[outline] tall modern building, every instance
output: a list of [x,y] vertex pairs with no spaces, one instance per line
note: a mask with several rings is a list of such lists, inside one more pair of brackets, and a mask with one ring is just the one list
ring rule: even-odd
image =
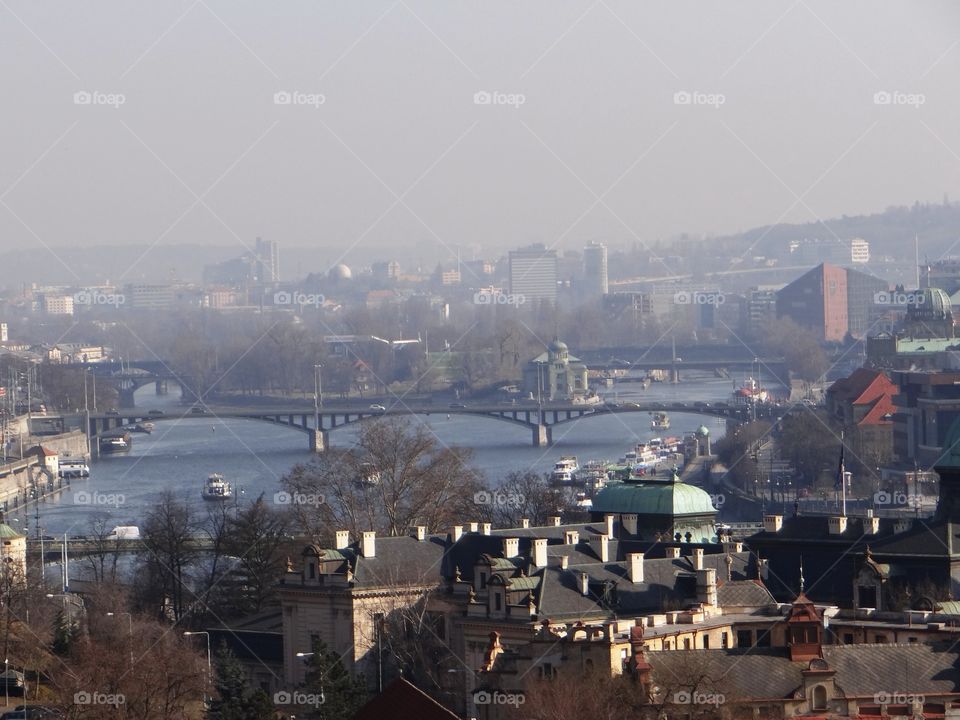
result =
[[257,273],[257,279],[263,283],[274,283],[280,281],[279,246],[278,242],[274,240],[265,240],[257,236],[255,246],[255,250]]
[[558,277],[557,254],[555,250],[547,250],[543,244],[534,244],[524,248],[509,252],[509,289],[511,295],[522,295],[527,303],[546,300],[555,303],[557,299],[557,289]]
[[608,272],[607,249],[605,245],[596,242],[592,242],[583,249],[583,262],[584,294],[589,297],[599,297],[608,294]]
[[799,324],[812,330],[824,341],[841,342],[848,332],[855,337],[861,337],[869,330],[869,313],[874,304],[876,295],[889,289],[889,284],[884,280],[853,270],[822,263],[783,288],[777,293],[776,302],[777,317],[789,317]]

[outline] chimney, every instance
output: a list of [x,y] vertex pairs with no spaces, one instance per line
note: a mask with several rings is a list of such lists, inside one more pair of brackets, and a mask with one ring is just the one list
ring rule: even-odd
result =
[[628,573],[628,577],[631,583],[636,584],[641,584],[644,580],[644,557],[643,553],[635,552],[627,553]]
[[361,542],[361,555],[365,558],[375,558],[375,532],[371,531],[366,532],[363,532]]
[[564,532],[564,544],[569,545],[576,545],[579,541],[579,532],[575,530],[569,530]]
[[623,530],[630,535],[634,537],[637,533],[638,527],[638,515],[633,513],[621,515],[621,526]]
[[451,527],[450,534],[451,539],[454,544],[462,537],[463,531],[463,526],[459,525],[455,525]]
[[579,583],[580,591],[583,596],[589,596],[589,576],[587,573],[581,572],[579,576]]
[[561,520],[560,516],[549,516],[547,519],[547,525],[549,526],[560,527],[560,520]]
[[869,516],[864,521],[864,533],[867,534],[874,535],[879,533],[880,525],[880,518],[878,517]]
[[530,526],[530,522],[529,518],[522,518],[521,521],[521,527],[527,530]]
[[335,534],[335,549],[340,550],[347,548],[349,545],[349,531],[345,530],[338,530]]
[[609,538],[605,535],[598,535],[591,538],[591,545],[597,544],[595,550],[601,562],[605,563],[609,562]]
[[698,568],[696,573],[697,577],[697,600],[705,605],[713,606],[717,606],[717,592],[716,573],[715,569],[702,569]]
[[701,548],[694,548],[692,551],[692,563],[695,570],[699,571],[704,569],[703,564],[704,550]]
[[503,538],[503,554],[505,558],[510,559],[517,557],[519,553],[519,538]]
[[830,535],[838,535],[844,533],[847,527],[847,517],[843,516],[833,516],[828,519],[828,531]]
[[566,570],[569,566],[569,557],[565,555],[560,557],[560,568]]
[[533,564],[539,568],[544,568],[547,564],[547,538],[535,538],[533,541]]
[[605,514],[606,533],[606,537],[611,540],[614,539],[614,527],[615,515],[610,513]]
[[481,531],[483,535],[490,535],[491,533],[492,527],[491,523],[483,523],[481,526]]
[[782,527],[783,521],[783,515],[765,515],[763,519],[764,529],[765,532],[775,533],[779,532]]
[[672,559],[678,559],[680,556],[680,547],[666,547],[666,553],[665,557]]
[[421,542],[426,540],[426,533],[427,529],[426,526],[418,525],[420,526],[416,526],[416,539]]
[[743,551],[743,543],[739,541],[724,541],[722,545],[724,552],[728,554],[739,553]]
[[471,532],[475,533],[479,531],[479,523],[477,522],[469,522],[469,532]]

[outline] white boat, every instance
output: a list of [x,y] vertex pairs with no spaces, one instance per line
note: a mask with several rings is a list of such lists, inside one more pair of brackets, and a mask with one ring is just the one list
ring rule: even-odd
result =
[[560,460],[556,463],[550,477],[551,482],[557,484],[568,484],[574,482],[576,478],[576,473],[580,470],[576,456],[561,456]]
[[89,466],[81,459],[77,460],[71,459],[69,460],[62,460],[59,464],[59,476],[62,478],[82,478],[89,477],[90,473]]
[[634,451],[627,453],[627,460],[632,469],[632,474],[636,476],[643,476],[649,474],[655,470],[661,459],[659,456],[660,442],[639,443]]
[[655,431],[662,430],[666,430],[670,428],[670,420],[668,414],[664,412],[655,412],[651,422],[651,429]]
[[230,500],[233,496],[233,489],[231,484],[225,481],[223,475],[218,473],[214,473],[209,475],[202,492],[203,499],[215,501]]

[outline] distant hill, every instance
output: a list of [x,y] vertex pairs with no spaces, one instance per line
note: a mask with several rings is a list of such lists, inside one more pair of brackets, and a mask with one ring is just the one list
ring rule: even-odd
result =
[[781,258],[787,254],[789,241],[810,238],[818,238],[823,240],[861,238],[869,240],[872,257],[888,256],[913,263],[913,236],[919,237],[921,263],[924,259],[935,260],[948,253],[960,255],[960,203],[945,202],[940,204],[915,204],[910,207],[891,207],[881,213],[825,219],[824,223],[788,224],[761,227],[720,238],[724,245],[738,246],[744,250],[755,244],[752,254]]

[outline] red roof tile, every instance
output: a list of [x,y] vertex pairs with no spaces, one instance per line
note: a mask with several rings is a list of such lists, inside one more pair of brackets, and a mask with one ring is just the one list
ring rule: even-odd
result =
[[355,715],[352,720],[458,720],[458,716],[441,705],[403,678],[399,678],[389,685],[383,692],[368,703]]

